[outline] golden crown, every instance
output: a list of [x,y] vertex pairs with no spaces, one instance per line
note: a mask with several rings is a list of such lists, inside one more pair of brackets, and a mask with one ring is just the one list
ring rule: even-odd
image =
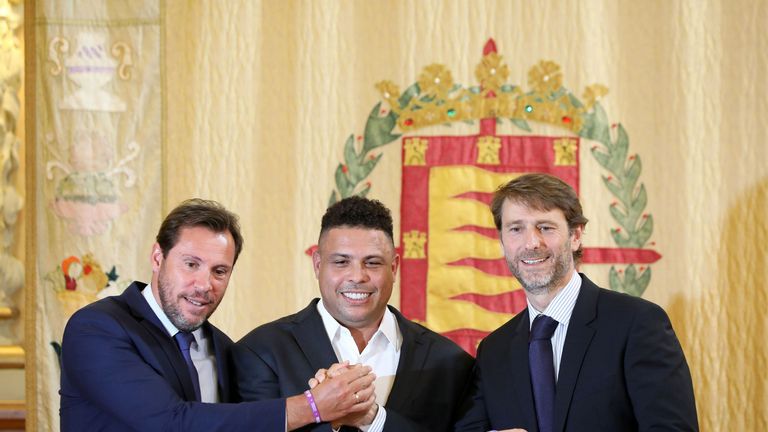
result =
[[604,85],[596,84],[586,87],[581,101],[562,85],[562,75],[559,65],[551,61],[541,61],[529,70],[528,78],[531,89],[526,93],[518,86],[506,83],[510,70],[497,52],[494,40],[490,38],[484,47],[482,61],[477,66],[474,73],[480,85],[467,88],[454,83],[451,73],[445,66],[438,64],[427,65],[422,71],[417,82],[401,93],[397,85],[390,81],[381,81],[375,85],[397,116],[397,123],[401,131],[406,132],[438,124],[494,118],[509,118],[521,125],[530,120],[554,125],[579,133],[584,123],[584,116],[602,96],[606,95],[608,90]]

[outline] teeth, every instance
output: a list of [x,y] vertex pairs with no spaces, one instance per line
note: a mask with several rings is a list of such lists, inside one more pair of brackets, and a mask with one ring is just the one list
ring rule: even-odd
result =
[[546,258],[540,258],[542,259],[530,260],[522,260],[524,263],[529,264],[534,264],[539,263],[545,261]]
[[347,293],[342,293],[344,296],[352,300],[362,300],[370,296],[370,293],[363,293],[345,292]]
[[196,306],[202,306],[202,303],[192,300],[188,298],[186,299],[191,303]]

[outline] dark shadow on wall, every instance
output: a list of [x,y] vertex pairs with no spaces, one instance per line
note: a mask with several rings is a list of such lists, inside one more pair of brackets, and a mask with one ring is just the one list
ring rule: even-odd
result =
[[[719,242],[711,244],[711,250],[700,252],[715,256],[715,267],[706,270],[705,278],[715,278],[715,287],[692,302],[677,297],[668,310],[671,316],[678,318],[675,326],[693,374],[701,430],[768,430],[768,316],[768,178],[764,178],[736,197],[721,226]],[[716,215],[701,215],[701,224],[718,223]]]

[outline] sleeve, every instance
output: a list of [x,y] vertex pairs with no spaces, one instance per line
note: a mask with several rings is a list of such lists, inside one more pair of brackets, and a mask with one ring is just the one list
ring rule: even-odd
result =
[[484,432],[490,429],[490,424],[487,415],[483,392],[483,388],[480,364],[482,359],[483,351],[483,342],[478,346],[477,359],[474,366],[471,380],[465,395],[463,403],[457,415],[457,421],[454,426],[454,431],[459,432]]
[[276,398],[280,398],[280,381],[276,370],[261,356],[241,340],[232,347],[232,357],[236,379],[238,398],[242,401],[256,401]]
[[162,375],[147,362],[124,327],[107,312],[92,308],[86,308],[75,314],[70,320],[65,330],[62,347],[62,396],[61,419],[62,430],[83,430],[88,420],[79,415],[77,410],[87,403],[100,415],[106,416],[109,422],[123,424],[135,430],[200,431],[281,430],[285,423],[285,400],[281,399],[245,404],[211,404],[185,401],[180,398]]
[[675,334],[667,314],[657,305],[648,303],[646,308],[637,314],[630,330],[625,358],[625,374],[628,390],[639,426],[639,431],[698,431],[698,424],[691,375],[681,346]]

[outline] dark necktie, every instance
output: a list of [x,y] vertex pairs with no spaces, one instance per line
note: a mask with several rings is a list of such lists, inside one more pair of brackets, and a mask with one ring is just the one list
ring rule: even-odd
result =
[[531,329],[529,341],[529,364],[536,414],[537,420],[540,432],[552,432],[554,427],[555,379],[551,338],[558,324],[556,320],[544,315],[539,315],[534,319]]
[[193,334],[188,332],[179,331],[174,337],[176,339],[185,361],[192,381],[197,401],[201,401],[201,396],[198,373],[196,367],[195,367],[190,354],[190,348],[191,344],[195,339]]

